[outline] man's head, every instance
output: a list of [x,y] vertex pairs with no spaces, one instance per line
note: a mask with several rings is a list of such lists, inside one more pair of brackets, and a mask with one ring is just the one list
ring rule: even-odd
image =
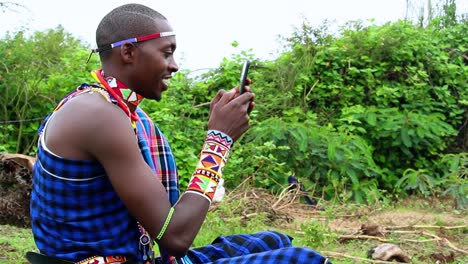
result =
[[[96,40],[104,72],[106,75],[118,78],[136,92],[147,98],[152,99],[160,100],[162,91],[167,90],[167,80],[178,68],[173,56],[176,46],[176,42],[172,32],[172,29],[165,17],[156,11],[148,7],[137,4],[127,4],[114,9],[102,19],[96,31]],[[137,37],[139,41],[130,40]],[[160,36],[156,33],[162,33]]]

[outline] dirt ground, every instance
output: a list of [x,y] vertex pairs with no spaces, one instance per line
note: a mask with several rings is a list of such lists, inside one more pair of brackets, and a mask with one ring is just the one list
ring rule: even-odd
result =
[[[301,224],[312,220],[322,222],[329,234],[337,237],[337,243],[327,245],[320,251],[335,258],[334,263],[391,263],[389,262],[373,262],[369,259],[364,259],[367,251],[375,246],[389,243],[398,246],[402,253],[406,260],[411,259],[411,263],[468,263],[468,221],[467,212],[456,208],[452,200],[434,197],[428,198],[419,198],[411,197],[389,205],[379,204],[369,205],[337,204],[318,200],[316,206],[306,205],[300,198],[297,192],[284,192],[279,195],[272,195],[262,190],[254,189],[238,190],[227,195],[226,203],[232,204],[233,214],[243,216],[247,218],[257,214],[266,212],[271,225],[285,230],[296,230],[294,234],[306,235],[301,229]],[[326,251],[331,247],[334,251]],[[357,253],[361,257],[354,257]]]

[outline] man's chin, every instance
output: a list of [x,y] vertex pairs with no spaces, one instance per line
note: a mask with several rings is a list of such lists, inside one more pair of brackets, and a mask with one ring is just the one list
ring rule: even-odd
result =
[[146,97],[145,98],[150,100],[154,100],[159,102],[162,98],[162,94],[160,93],[155,93],[157,92],[150,94]]
[[158,102],[161,101],[162,97],[162,96],[160,93],[159,95],[155,95],[153,99],[154,100]]

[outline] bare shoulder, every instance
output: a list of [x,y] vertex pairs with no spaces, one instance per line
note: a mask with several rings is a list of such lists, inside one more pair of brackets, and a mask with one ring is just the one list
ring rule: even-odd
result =
[[128,116],[117,106],[109,102],[100,94],[94,93],[80,95],[72,99],[60,108],[54,115],[47,128],[46,134],[47,146],[57,154],[63,157],[82,159],[95,159],[93,152],[93,148],[108,144],[119,144],[119,142],[132,141],[136,139]]

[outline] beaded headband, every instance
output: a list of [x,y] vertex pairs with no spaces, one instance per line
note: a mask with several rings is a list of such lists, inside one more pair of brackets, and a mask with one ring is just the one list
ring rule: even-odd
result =
[[90,54],[87,60],[87,62],[89,61],[92,55],[92,54],[101,52],[112,49],[112,48],[119,47],[126,43],[136,43],[150,40],[164,37],[173,36],[175,35],[175,32],[169,31],[171,32],[160,32],[147,35],[138,37],[131,38],[124,40],[119,41],[109,44],[100,46],[99,45],[97,49],[92,49]]

